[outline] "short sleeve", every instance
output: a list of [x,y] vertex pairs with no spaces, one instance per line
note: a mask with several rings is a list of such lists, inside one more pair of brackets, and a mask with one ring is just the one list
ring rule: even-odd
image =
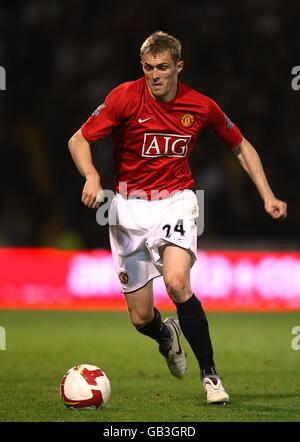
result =
[[105,100],[93,113],[81,127],[82,134],[85,139],[90,142],[93,142],[110,135],[114,127],[120,125],[126,117],[126,95],[124,91],[123,85],[119,86],[109,93]]
[[209,104],[209,109],[207,122],[206,126],[208,130],[220,138],[228,147],[233,148],[237,146],[241,143],[243,137],[239,129],[229,118],[215,101],[210,99]]

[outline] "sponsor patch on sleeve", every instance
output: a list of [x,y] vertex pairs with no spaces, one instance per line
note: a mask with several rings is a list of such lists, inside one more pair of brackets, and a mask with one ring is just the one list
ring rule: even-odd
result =
[[230,130],[233,126],[233,123],[225,113],[224,116],[224,117],[226,121],[227,125],[227,126]]
[[101,110],[105,108],[105,104],[103,102],[101,105],[100,104],[92,114],[92,116],[98,116]]

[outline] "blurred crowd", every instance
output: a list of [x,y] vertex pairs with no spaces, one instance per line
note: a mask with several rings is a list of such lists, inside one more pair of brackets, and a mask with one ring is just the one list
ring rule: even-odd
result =
[[[300,33],[299,29],[300,3],[281,0],[223,0],[202,0],[142,2],[138,0],[111,1],[83,0],[64,1],[42,0],[0,2],[0,65],[5,67],[7,75],[7,91],[0,91],[1,200],[0,207],[0,246],[45,246],[89,248],[108,247],[108,229],[97,225],[95,212],[87,209],[80,203],[83,180],[72,161],[67,146],[68,139],[103,100],[110,90],[124,81],[137,79],[142,75],[138,49],[149,34],[159,29],[169,32],[182,41],[185,67],[181,75],[182,81],[217,101],[226,113],[240,128],[243,134],[258,150],[271,186],[278,197],[289,202],[289,217],[285,222],[277,223],[268,218],[256,190],[229,150],[215,136],[205,133],[199,138],[191,161],[197,189],[205,189],[205,241],[239,241],[256,239],[296,247],[300,220],[298,205],[298,179],[300,159],[300,93],[291,88],[292,67],[299,64]],[[113,188],[111,142],[107,139],[93,144],[93,155],[105,188]]]

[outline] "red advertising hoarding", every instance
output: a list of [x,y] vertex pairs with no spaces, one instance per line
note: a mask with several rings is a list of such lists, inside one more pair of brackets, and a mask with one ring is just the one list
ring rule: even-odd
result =
[[[65,251],[53,249],[24,249],[2,248],[0,252],[0,308],[61,309],[91,309],[104,310],[125,309],[124,295],[121,293],[118,278],[115,272],[110,251],[105,250],[87,251]],[[191,270],[191,280],[192,288],[207,310],[300,310],[300,252],[219,251],[199,251],[197,261]],[[155,278],[154,286],[156,305],[162,309],[173,309],[174,307],[167,295],[162,278]]]

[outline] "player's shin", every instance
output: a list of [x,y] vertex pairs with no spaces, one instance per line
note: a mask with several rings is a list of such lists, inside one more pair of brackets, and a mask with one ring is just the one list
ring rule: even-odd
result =
[[162,322],[161,316],[159,311],[154,307],[154,316],[151,322],[141,326],[136,326],[137,330],[141,333],[157,341],[161,348],[166,348],[167,350],[170,346],[171,333],[169,329],[164,322]]
[[205,313],[200,302],[194,294],[188,300],[182,303],[176,303],[178,317],[181,329],[184,335],[191,347],[198,361],[201,371],[201,379],[208,375],[217,375],[217,373],[213,358],[213,349],[210,337],[208,323]]

